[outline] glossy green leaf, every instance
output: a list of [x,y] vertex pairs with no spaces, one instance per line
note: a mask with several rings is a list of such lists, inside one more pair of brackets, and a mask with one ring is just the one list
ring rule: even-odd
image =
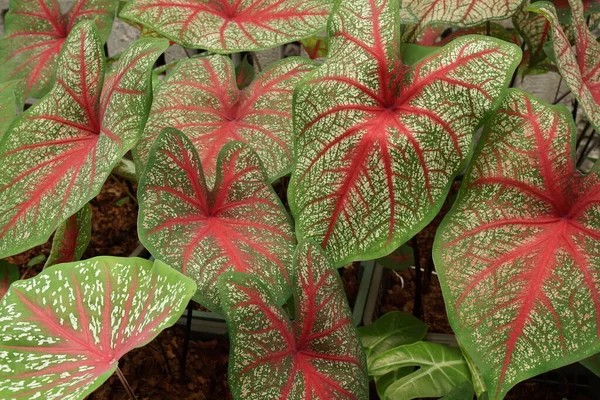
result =
[[82,22],[73,29],[66,42],[58,62],[57,82],[49,94],[16,119],[0,142],[0,251],[0,257],[15,254],[47,241],[52,232],[65,220],[80,209],[99,192],[113,167],[139,139],[145,122],[151,99],[150,78],[151,67],[158,56],[168,45],[166,40],[143,39],[129,47],[106,78],[101,43],[92,22]]
[[278,306],[271,289],[264,281],[250,275],[234,272],[223,274],[219,280],[219,287],[230,333],[231,349],[228,381],[235,399],[243,400],[262,399],[318,400],[345,399],[368,400],[368,387],[366,365],[362,348],[355,329],[339,275],[322,250],[316,244],[300,243],[296,251],[294,263],[295,276],[294,295],[297,318],[292,323],[282,308]]
[[19,279],[20,273],[18,267],[4,260],[0,260],[0,300],[3,298],[9,287],[11,283]]
[[65,263],[80,260],[91,239],[91,233],[92,225],[91,223],[92,213],[90,205],[86,204],[83,208],[64,221],[60,225],[54,234],[51,251],[45,264],[45,268],[57,264]]
[[599,377],[600,377],[600,357],[599,353],[594,355],[580,361],[580,363]]
[[312,35],[325,27],[332,5],[331,0],[249,0],[244,2],[228,0],[130,0],[120,14],[120,17],[140,24],[151,29],[185,47],[206,49],[216,53],[229,53],[260,50],[291,42]]
[[550,23],[552,35],[552,43],[558,69],[582,109],[596,130],[600,130],[600,67],[600,45],[589,29],[584,18],[582,0],[569,0],[573,17],[572,23],[575,29],[575,42],[576,52],[572,51],[571,44],[561,26],[554,7],[549,2],[539,2],[533,3],[526,9],[545,16]]
[[359,335],[369,362],[379,354],[398,346],[413,343],[421,340],[425,337],[427,330],[427,325],[415,317],[403,312],[395,311],[387,313],[380,317],[373,324],[358,328]]
[[239,91],[236,82],[235,69],[229,57],[217,55],[181,61],[157,88],[143,138],[133,151],[139,171],[145,167],[150,147],[163,128],[172,127],[180,130],[190,138],[199,153],[209,186],[214,183],[217,155],[223,146],[230,141],[242,141],[250,144],[260,156],[271,180],[289,173],[292,161],[292,97],[294,85],[315,66],[311,61],[299,58],[288,58],[273,65],[257,77],[249,87]]
[[404,244],[398,248],[388,255],[384,257],[377,259],[376,262],[386,268],[394,270],[402,270],[410,267],[415,265],[414,252],[412,248],[408,244]]
[[404,399],[408,400],[423,397],[439,397],[448,394],[456,386],[471,379],[469,369],[458,348],[453,348],[439,344],[424,342],[399,346],[381,354],[369,363],[369,373],[375,375],[382,375],[403,367],[420,367],[413,372],[403,377],[392,384],[386,389],[383,400]]
[[453,388],[448,394],[444,396],[441,400],[473,400],[474,392],[472,382],[466,381]]
[[387,373],[383,375],[378,375],[373,377],[376,386],[376,390],[379,398],[383,399],[386,391],[389,386],[400,379],[414,372],[415,367],[403,367]]
[[0,83],[0,139],[5,132],[6,132],[16,115],[17,108],[16,103],[15,89],[18,81],[8,81],[10,82]]
[[582,359],[600,351],[600,297],[599,292],[600,260],[597,256],[600,250],[600,176],[598,171],[584,177],[577,171],[574,159],[576,131],[570,112],[562,106],[549,106],[520,91],[513,90],[508,93],[482,138],[457,200],[438,230],[433,254],[452,328],[482,374],[491,399],[501,399],[517,382]]
[[13,283],[0,304],[0,399],[81,399],[98,387],[116,370],[120,358],[130,350],[147,344],[164,329],[174,324],[185,309],[188,301],[196,289],[194,282],[159,261],[153,262],[137,258],[98,257],[84,261],[57,265],[46,269],[33,278]]
[[216,165],[215,188],[209,191],[199,157],[191,141],[179,131],[167,127],[157,138],[138,188],[140,209],[138,219],[138,233],[141,241],[154,257],[163,260],[193,279],[199,287],[193,299],[214,311],[221,312],[221,307],[217,286],[217,278],[224,272],[229,270],[250,273],[268,285],[278,304],[283,304],[289,296],[292,282],[292,257],[296,242],[290,218],[267,179],[259,157],[249,146],[239,142],[228,143],[220,152]]
[[5,18],[5,35],[0,41],[0,83],[16,79],[21,80],[18,85],[18,98],[24,100],[28,97],[40,98],[50,90],[54,83],[58,57],[62,47],[70,33],[78,23],[84,20],[94,21],[99,31],[101,43],[105,42],[111,29],[117,2],[116,0],[77,0],[66,14],[61,14],[59,3],[55,0],[11,0],[9,11]]
[[438,212],[454,177],[462,170],[471,150],[473,133],[496,104],[519,60],[520,48],[496,39],[477,36],[463,36],[408,69],[399,58],[398,19],[398,3],[384,0],[341,1],[329,23],[330,53],[326,62],[297,85],[294,100],[294,119],[296,162],[288,192],[290,206],[295,218],[297,237],[318,241],[332,257],[337,267],[354,260],[373,259],[390,253],[424,227]]

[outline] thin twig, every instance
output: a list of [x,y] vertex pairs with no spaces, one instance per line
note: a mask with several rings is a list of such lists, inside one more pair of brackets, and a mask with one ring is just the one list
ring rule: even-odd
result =
[[580,155],[576,165],[577,165],[578,169],[582,164],[585,159],[588,152],[588,148],[595,134],[595,130],[592,130]]
[[185,48],[183,48],[188,58],[192,58],[193,55],[189,53],[189,50]]
[[173,375],[170,365],[170,362],[166,354],[166,352],[160,340],[160,337],[157,337],[156,339],[156,343],[157,342],[161,352],[166,364],[168,372],[170,376],[174,376]]
[[584,127],[584,128],[581,133],[578,137],[576,142],[576,146],[575,148],[576,150],[580,148],[579,147],[588,130],[590,127],[590,122],[588,121]]
[[184,341],[183,351],[181,359],[180,372],[180,379],[182,384],[184,384],[186,379],[186,368],[188,351],[189,347],[189,343],[191,332],[191,326],[193,311],[193,307],[191,301],[188,305],[188,309],[185,332]]
[[554,100],[554,104],[556,104],[558,96],[562,82],[562,76],[561,74],[559,81],[559,82],[556,89]]
[[117,367],[116,372],[117,375],[122,384],[125,388],[126,391],[132,400],[137,400],[137,398],[134,393],[132,389],[128,383],[125,377],[119,367]]
[[415,264],[415,293],[413,311],[413,315],[418,318],[420,318],[422,313],[422,308],[421,301],[422,303],[421,292],[421,276],[420,255],[416,236],[411,239],[411,244],[413,248],[413,252]]
[[555,105],[562,101],[564,98],[571,94],[571,93],[572,92],[568,91],[562,95],[554,100],[553,105]]

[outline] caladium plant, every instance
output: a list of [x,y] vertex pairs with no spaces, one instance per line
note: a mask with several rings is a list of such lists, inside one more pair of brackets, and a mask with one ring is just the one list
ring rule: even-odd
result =
[[140,239],[155,257],[164,260],[196,281],[199,289],[193,299],[217,313],[221,308],[217,287],[217,279],[224,271],[233,270],[253,274],[268,284],[273,297],[277,299],[277,304],[283,304],[289,296],[292,282],[292,258],[295,242],[291,222],[280,201],[268,182],[259,156],[247,146],[239,142],[228,143],[219,153],[214,188],[209,189],[199,157],[191,141],[179,131],[166,128],[157,138],[144,173],[139,182],[140,204],[138,227]]
[[19,98],[23,100],[28,97],[41,98],[53,86],[59,53],[69,34],[79,22],[86,20],[94,21],[99,31],[99,36],[102,43],[106,41],[111,28],[118,0],[77,0],[66,14],[61,13],[59,2],[52,0],[20,0],[10,2],[10,7],[5,19],[5,35],[0,41],[0,82],[19,79],[18,90]]
[[600,175],[596,172],[583,177],[574,166],[574,123],[566,108],[549,106],[515,89],[507,95],[481,141],[456,203],[440,227],[435,244],[434,255],[452,327],[482,373],[491,399],[500,398],[519,381],[597,353],[600,349],[600,297],[598,293],[598,276],[600,269],[598,253],[600,196]]
[[17,109],[16,102],[15,89],[18,81],[8,81],[10,82],[0,83],[0,139],[4,133],[5,133],[13,119],[15,118]]
[[0,304],[0,399],[80,399],[94,390],[118,368],[118,359],[131,350],[147,343],[178,319],[196,288],[193,281],[159,261],[153,263],[147,260],[134,258],[98,257],[84,261],[59,265],[48,268],[34,278],[13,283]]
[[217,156],[222,147],[230,141],[241,141],[249,143],[259,155],[271,180],[289,173],[293,159],[292,152],[292,95],[295,84],[308,72],[314,69],[314,64],[308,60],[299,58],[288,58],[270,67],[254,80],[249,87],[242,90],[238,89],[234,65],[228,57],[217,55],[181,61],[157,88],[144,135],[134,151],[138,170],[143,170],[147,160],[150,147],[163,128],[170,127],[179,129],[191,139],[200,155],[203,169],[210,187],[214,182]]
[[296,319],[292,323],[268,286],[255,277],[237,272],[227,272],[218,279],[221,297],[231,335],[232,355],[229,366],[229,380],[235,399],[263,399],[267,398],[290,399],[368,399],[368,389],[365,359],[342,288],[339,276],[326,255],[318,245],[309,242],[299,243],[295,254],[294,263],[295,278],[294,297]]
[[[294,98],[294,118],[296,162],[288,195],[299,239],[309,238],[320,242],[338,267],[352,260],[373,258],[387,254],[409,239],[432,219],[441,206],[454,176],[462,169],[471,149],[472,135],[488,112],[495,106],[520,58],[520,48],[496,39],[477,36],[463,36],[409,68],[398,57],[400,46],[397,27],[399,22],[398,3],[381,0],[357,0],[350,3],[342,2],[333,14],[328,27],[330,44],[328,61],[298,84]],[[360,15],[355,13],[357,6],[365,11]]]
[[50,254],[46,260],[45,267],[80,260],[91,239],[91,232],[92,226],[91,222],[92,214],[91,207],[87,203],[83,208],[74,214],[62,223],[54,233],[53,242]]
[[92,22],[82,22],[75,27],[67,39],[58,62],[57,82],[49,94],[15,120],[8,132],[3,135],[0,144],[0,219],[0,257],[12,255],[46,241],[59,224],[80,209],[99,192],[114,165],[139,140],[150,105],[150,67],[169,44],[163,39],[142,39],[128,49],[106,77],[100,38]]
[[526,9],[540,14],[547,18],[551,26],[553,51],[558,69],[563,78],[593,126],[596,130],[600,130],[600,45],[590,31],[584,18],[582,0],[569,0],[572,13],[572,23],[575,29],[575,41],[576,53],[572,51],[571,44],[562,28],[554,7],[549,2],[534,2]]
[[307,37],[323,29],[332,6],[332,0],[257,0],[244,2],[227,0],[133,0],[128,2],[120,14],[122,18],[136,22],[153,30],[185,47],[206,49],[216,53],[231,53],[243,51],[253,51],[272,47]]

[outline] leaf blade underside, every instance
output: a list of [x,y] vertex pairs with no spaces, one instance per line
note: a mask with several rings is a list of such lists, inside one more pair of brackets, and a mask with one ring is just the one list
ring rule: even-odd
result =
[[235,399],[260,399],[269,398],[302,399],[368,399],[367,376],[364,355],[351,316],[338,274],[319,247],[309,243],[301,243],[296,251],[294,269],[297,274],[297,283],[294,287],[297,319],[292,323],[282,308],[278,307],[268,287],[252,276],[235,272],[225,273],[219,280],[220,291],[230,333],[232,346],[229,368],[229,380]]
[[289,297],[292,277],[292,255],[296,244],[290,219],[277,196],[266,179],[259,157],[246,144],[235,142],[226,145],[219,155],[215,187],[212,191],[208,189],[200,161],[192,143],[185,135],[175,129],[167,128],[157,138],[146,169],[140,180],[139,187],[140,209],[138,219],[138,229],[140,240],[156,258],[163,260],[196,281],[199,290],[193,299],[216,312],[222,311],[216,282],[219,276],[229,269],[253,274],[268,284],[280,305]]
[[583,5],[580,0],[569,0],[572,14],[572,24],[575,29],[575,53],[573,52],[568,38],[562,28],[555,9],[550,3],[544,2],[531,3],[527,10],[543,15],[550,23],[552,35],[552,45],[558,69],[564,80],[592,125],[596,130],[600,130],[600,45],[589,29],[585,21],[583,12]]
[[158,55],[169,45],[165,39],[144,39],[137,42],[124,53],[118,63],[104,79],[104,59],[96,30],[91,22],[84,22],[77,25],[67,39],[60,57],[56,84],[47,96],[16,119],[0,142],[0,163],[3,173],[0,177],[0,257],[11,255],[45,242],[60,223],[80,209],[99,192],[114,165],[137,141],[141,133],[150,104],[150,69]]
[[201,48],[216,53],[226,54],[235,52],[260,50],[295,41],[324,29],[331,9],[331,2],[327,0],[293,0],[283,1],[273,0],[238,2],[233,3],[227,0],[135,0],[128,3],[119,15],[124,19],[134,21],[153,30],[186,48]]
[[92,222],[91,224],[92,212],[89,203],[80,210],[61,223],[54,234],[52,248],[43,268],[58,264],[76,261],[80,260],[91,239]]
[[433,253],[448,310],[449,320],[458,338],[481,371],[491,399],[502,398],[516,383],[535,375],[579,360],[600,350],[600,297],[598,293],[600,267],[598,262],[600,179],[596,172],[587,176],[581,176],[574,166],[575,128],[570,114],[565,108],[549,106],[517,90],[509,93],[482,138],[473,164],[466,176],[458,199],[438,230]]
[[18,98],[22,101],[29,97],[40,98],[48,92],[54,83],[58,56],[67,37],[76,24],[84,20],[95,20],[96,25],[99,30],[102,43],[106,41],[112,25],[113,19],[118,1],[114,0],[77,0],[66,14],[62,15],[58,2],[49,0],[22,0],[11,2],[9,11],[6,16],[5,34],[0,41],[0,82],[18,79],[22,79],[18,88]]
[[[330,53],[326,62],[297,85],[294,97],[294,121],[296,161],[288,194],[291,209],[295,219],[298,238],[318,241],[339,266],[354,260],[371,259],[388,254],[426,225],[435,215],[447,193],[453,177],[459,172],[471,150],[472,135],[487,113],[494,107],[519,59],[520,51],[516,46],[495,39],[472,36],[461,37],[413,66],[405,67],[397,56],[399,48],[397,3],[384,0],[360,0],[364,13],[358,17],[353,9],[358,3],[342,2],[329,23]],[[352,31],[344,30],[351,25]]]
[[191,295],[195,292],[195,283],[159,261],[153,263],[147,260],[136,258],[96,257],[85,261],[58,265],[44,270],[34,278],[14,283],[0,303],[1,324],[0,329],[0,397],[20,399],[42,398],[47,399],[78,399],[84,397],[102,384],[117,368],[119,358],[126,353],[149,342],[164,329],[174,324],[183,312]]
[[271,181],[290,172],[293,159],[292,150],[292,95],[295,84],[309,71],[315,68],[315,63],[296,57],[288,58],[271,66],[257,77],[250,86],[242,90],[237,89],[234,65],[228,57],[217,55],[181,61],[177,66],[157,88],[144,134],[134,151],[137,169],[142,171],[147,161],[149,150],[157,135],[166,127],[173,127],[183,132],[191,139],[200,155],[203,168],[207,176],[207,184],[213,185],[217,155],[223,146],[230,141],[248,142],[260,156]]

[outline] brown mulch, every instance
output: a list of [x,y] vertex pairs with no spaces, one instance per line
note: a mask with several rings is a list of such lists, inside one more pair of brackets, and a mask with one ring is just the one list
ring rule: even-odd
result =
[[[185,371],[186,380],[182,384],[180,363],[184,340],[184,330],[177,325],[164,331],[152,342],[141,348],[133,350],[121,358],[120,367],[125,377],[139,400],[163,399],[182,400],[197,400],[212,399],[227,400],[232,398],[227,383],[227,371],[229,352],[229,345],[215,340],[210,341],[190,340]],[[114,373],[104,384],[88,397],[88,400],[127,400],[131,399]],[[167,361],[163,355],[160,344],[164,350]]]

